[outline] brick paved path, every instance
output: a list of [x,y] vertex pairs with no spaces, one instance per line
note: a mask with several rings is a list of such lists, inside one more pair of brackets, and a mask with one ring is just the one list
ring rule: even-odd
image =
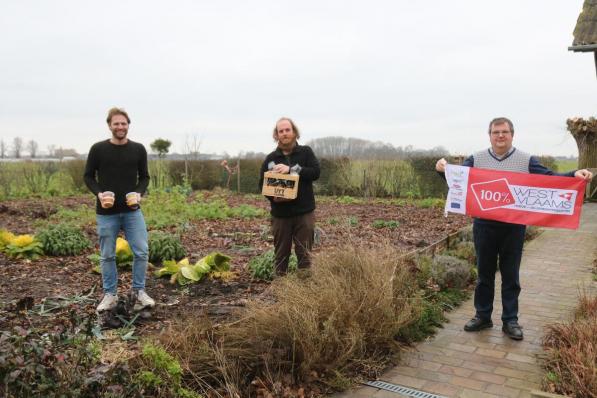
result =
[[[499,292],[499,272],[496,278],[496,297],[493,316],[494,328],[478,332],[464,332],[462,328],[475,312],[472,299],[448,315],[449,321],[434,338],[418,345],[403,356],[402,365],[389,370],[380,380],[450,397],[530,397],[529,390],[539,389],[541,373],[535,356],[542,352],[541,345],[542,328],[545,324],[568,319],[577,301],[580,286],[597,291],[597,283],[592,281],[591,270],[593,255],[597,249],[597,203],[584,204],[581,225],[578,230],[547,230],[525,247],[521,269],[521,292],[519,310],[519,322],[523,326],[524,341],[514,341],[503,335],[501,328],[501,300]],[[400,394],[365,386],[339,395],[338,398],[352,397],[399,398]]]

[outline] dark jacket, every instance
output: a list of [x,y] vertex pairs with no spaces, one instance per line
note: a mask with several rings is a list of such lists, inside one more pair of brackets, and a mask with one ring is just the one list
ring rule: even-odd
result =
[[270,200],[271,206],[271,215],[275,217],[291,217],[308,213],[315,209],[315,201],[312,182],[318,179],[320,175],[320,169],[319,162],[310,147],[297,144],[289,155],[284,155],[281,149],[277,149],[269,154],[263,162],[260,173],[259,190],[261,191],[263,183],[263,175],[268,169],[268,164],[273,161],[276,165],[281,163],[292,167],[299,165],[299,180],[297,198],[293,200],[284,202],[274,202],[272,197],[266,197]]

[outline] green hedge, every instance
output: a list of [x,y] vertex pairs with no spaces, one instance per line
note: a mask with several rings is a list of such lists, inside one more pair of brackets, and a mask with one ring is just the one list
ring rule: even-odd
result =
[[[347,158],[333,159],[320,159],[321,175],[314,185],[315,193],[322,195],[346,195],[362,197],[445,197],[447,190],[445,182],[435,171],[436,157],[415,157],[404,160],[351,160]],[[16,197],[70,195],[77,193],[87,192],[83,179],[85,160],[74,160],[65,162],[36,162],[0,163],[0,200]],[[189,186],[194,190],[210,190],[216,187],[226,187],[228,178],[227,173],[219,160],[196,160],[190,161],[161,159],[149,161],[149,170],[151,178],[149,189],[161,189],[173,186]],[[242,159],[240,163],[240,184],[237,183],[237,174],[231,176],[229,186],[230,190],[237,191],[239,185],[241,193],[261,193],[258,184],[262,159]],[[557,169],[553,156],[539,157],[542,164],[555,170]],[[461,163],[464,158],[450,158],[451,163]],[[232,168],[237,164],[237,159],[227,161]]]

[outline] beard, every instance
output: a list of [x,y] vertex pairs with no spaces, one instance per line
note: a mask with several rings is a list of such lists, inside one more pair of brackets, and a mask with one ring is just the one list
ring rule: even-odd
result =
[[128,132],[129,131],[112,131],[112,135],[115,140],[122,140],[126,139]]

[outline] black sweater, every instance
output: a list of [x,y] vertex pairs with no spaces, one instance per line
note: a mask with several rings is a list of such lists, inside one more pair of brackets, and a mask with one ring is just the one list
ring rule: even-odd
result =
[[[149,181],[147,153],[143,145],[129,140],[123,145],[112,144],[109,139],[97,143],[92,146],[89,152],[85,169],[84,178],[86,185],[96,196],[96,214],[106,215],[134,211],[126,205],[126,194],[130,192],[136,192],[143,194],[147,188]],[[111,191],[115,193],[114,207],[107,209],[102,208],[97,194],[105,191]]]
[[268,169],[268,165],[272,160],[276,165],[281,163],[292,167],[296,165],[300,166],[298,190],[296,199],[290,201],[280,202],[274,202],[272,197],[266,197],[270,200],[271,206],[271,215],[275,217],[291,217],[309,213],[315,209],[315,201],[312,182],[318,179],[320,174],[320,168],[319,163],[312,150],[309,146],[302,146],[297,144],[289,155],[285,155],[279,148],[269,154],[266,158],[262,165],[260,173],[259,190],[261,191],[263,183],[263,175]]

